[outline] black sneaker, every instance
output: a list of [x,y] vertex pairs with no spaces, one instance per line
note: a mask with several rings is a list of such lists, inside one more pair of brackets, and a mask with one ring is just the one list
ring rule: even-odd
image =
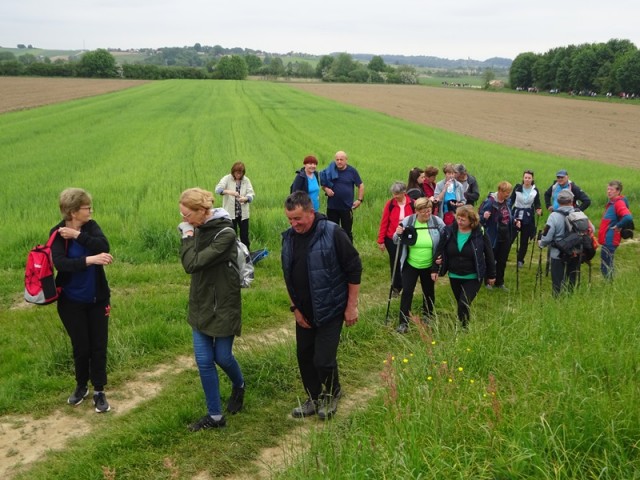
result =
[[297,418],[302,418],[314,415],[317,413],[318,407],[318,400],[314,400],[310,398],[303,403],[297,407],[292,410],[292,417]]
[[242,410],[245,390],[244,384],[242,387],[233,387],[230,397],[227,404],[227,411],[232,414],[234,414]]
[[107,400],[104,392],[97,392],[93,394],[93,399],[95,407],[95,411],[98,413],[104,413],[110,411],[110,406]]
[[68,399],[68,404],[75,406],[79,405],[88,395],[88,386],[78,386],[74,392]]
[[216,428],[221,428],[226,426],[226,420],[224,416],[219,420],[214,420],[211,416],[207,414],[199,420],[189,426],[189,431],[195,432],[201,430]]
[[321,405],[318,410],[318,417],[323,420],[329,419],[334,416],[337,410],[338,402],[342,395],[340,390],[335,394],[325,394]]

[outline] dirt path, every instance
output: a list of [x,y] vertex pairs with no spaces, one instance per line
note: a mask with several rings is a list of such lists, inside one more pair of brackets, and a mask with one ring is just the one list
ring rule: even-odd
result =
[[[88,399],[76,408],[66,406],[44,417],[35,418],[27,415],[13,415],[0,417],[0,479],[7,480],[44,456],[47,451],[63,449],[69,440],[90,434],[96,424],[93,420],[97,415],[92,407],[87,406],[92,402]],[[168,375],[176,375],[188,369],[197,369],[192,356],[181,356],[167,364],[159,364],[154,370],[142,373],[132,381],[109,390],[109,397],[113,406],[108,415],[124,415],[139,405],[152,399],[161,391]],[[292,328],[280,327],[272,330],[238,338],[235,346],[237,352],[266,348],[295,339]]]
[[467,89],[408,86],[327,84],[319,83],[311,84],[297,83],[290,86],[321,96],[383,113],[410,121],[485,140],[528,150],[594,160],[623,166],[640,167],[640,103],[621,104],[571,99],[532,94],[514,94]]

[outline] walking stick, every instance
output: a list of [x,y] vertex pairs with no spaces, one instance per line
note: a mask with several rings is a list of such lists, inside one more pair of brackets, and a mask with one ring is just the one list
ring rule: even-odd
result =
[[540,296],[542,293],[542,248],[539,247],[539,255],[538,266],[536,274],[536,280],[534,288],[534,295],[538,285],[539,282],[540,284]]
[[531,246],[531,253],[530,258],[529,269],[531,269],[532,264],[532,260],[534,252],[536,241],[538,237],[539,232],[538,227],[538,223],[540,216],[536,214],[535,226],[536,236],[534,236],[531,240],[532,245]]
[[397,264],[399,256],[399,253],[402,247],[402,243],[398,243],[396,250],[394,261],[390,287],[388,300],[386,313],[385,320],[385,325],[387,325],[389,316],[391,299],[393,291],[394,279],[395,279]]
[[[520,291],[519,290],[519,269],[520,271],[519,263],[517,259],[517,254],[516,257],[516,292]],[[517,244],[516,252],[518,251],[520,243],[519,243],[522,233],[523,232],[519,231],[518,232],[516,236],[516,246]]]

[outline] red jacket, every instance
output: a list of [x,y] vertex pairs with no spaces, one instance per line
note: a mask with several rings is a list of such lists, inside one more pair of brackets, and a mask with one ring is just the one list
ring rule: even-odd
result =
[[[380,225],[377,242],[380,244],[384,243],[384,237],[392,238],[400,222],[400,207],[394,197],[387,202],[385,204],[382,214],[382,219]],[[412,215],[414,211],[411,198],[405,194],[404,218]]]

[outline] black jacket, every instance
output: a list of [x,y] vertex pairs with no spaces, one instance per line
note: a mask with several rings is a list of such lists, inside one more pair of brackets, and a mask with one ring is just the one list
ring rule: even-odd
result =
[[[591,204],[591,200],[587,194],[576,184],[570,181],[569,182],[569,189],[574,196],[573,206],[578,208],[582,211],[586,211]],[[544,192],[545,206],[547,209],[552,205],[552,201],[553,191],[557,184],[557,182],[555,182]]]
[[[478,227],[472,231],[470,238],[465,244],[462,252],[458,252],[457,243],[458,228],[457,223],[453,223],[445,228],[444,232],[438,245],[435,258],[442,256],[442,262],[439,267],[434,264],[434,268],[438,268],[439,275],[444,275],[449,271],[453,271],[460,274],[472,273],[476,273],[481,283],[485,278],[492,279],[496,278],[496,270],[493,252],[488,236],[484,233],[482,228]],[[473,255],[473,263],[469,269],[474,271],[463,271],[464,257],[468,257]],[[460,255],[462,253],[466,255]]]
[[[57,272],[56,281],[56,285],[63,288],[70,282],[74,272],[80,272],[87,269],[86,261],[86,257],[72,258],[67,257],[67,242],[75,241],[87,249],[91,255],[102,253],[108,253],[110,249],[109,243],[99,226],[94,220],[91,220],[81,227],[80,234],[77,239],[71,240],[65,240],[59,235],[56,236],[51,248],[53,262]],[[95,301],[98,302],[110,299],[110,292],[103,265],[94,265],[96,276],[96,284]],[[59,228],[65,226],[64,220],[50,230],[50,235]]]

